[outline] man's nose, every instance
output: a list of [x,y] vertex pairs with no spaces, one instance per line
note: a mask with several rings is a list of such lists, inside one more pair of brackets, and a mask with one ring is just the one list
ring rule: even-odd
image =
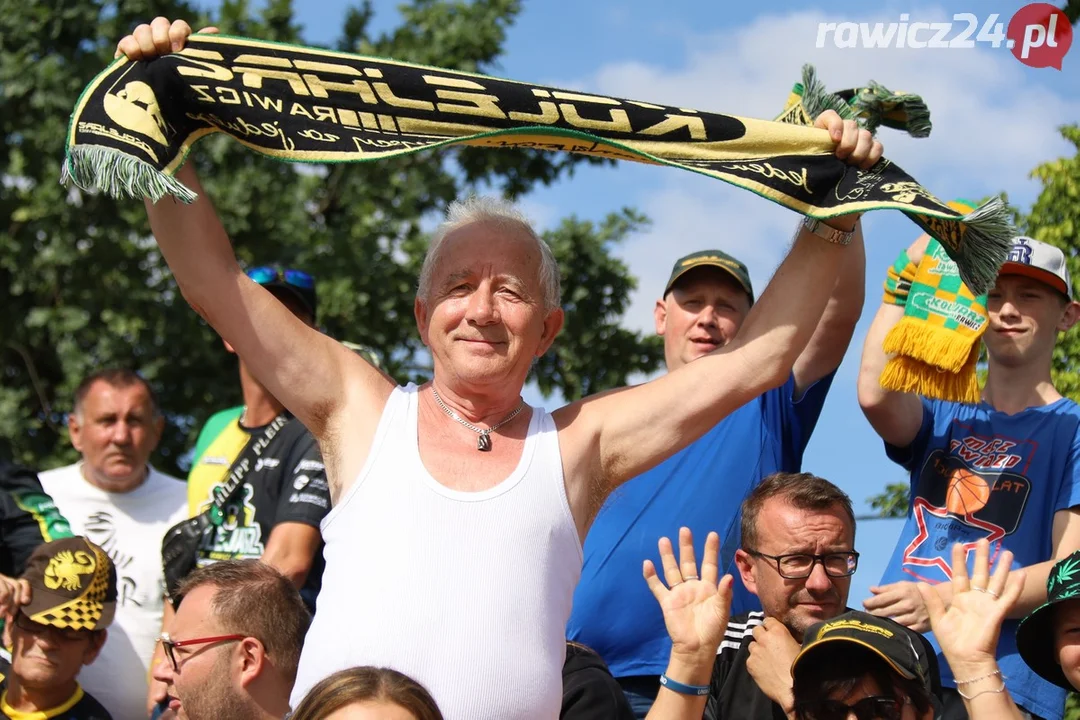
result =
[[132,426],[126,421],[122,420],[115,423],[112,428],[112,434],[113,442],[121,445],[130,443],[132,438]]
[[170,661],[166,658],[162,658],[153,668],[151,674],[155,680],[169,684],[172,683],[174,672]]
[[478,324],[489,324],[497,321],[498,317],[498,313],[493,298],[488,292],[481,288],[474,292],[470,301],[469,306],[468,319]]
[[710,304],[705,306],[697,316],[697,322],[699,326],[713,328],[718,327],[718,315],[716,311],[715,306]]
[[826,572],[823,563],[816,561],[812,567],[810,575],[806,578],[805,585],[808,589],[819,591],[826,591],[832,588],[832,580]]

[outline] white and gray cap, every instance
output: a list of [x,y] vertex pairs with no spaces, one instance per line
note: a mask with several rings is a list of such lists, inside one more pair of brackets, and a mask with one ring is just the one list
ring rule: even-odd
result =
[[1007,259],[998,274],[1027,276],[1051,286],[1072,300],[1074,293],[1065,255],[1061,249],[1043,242],[1024,236],[1014,237]]

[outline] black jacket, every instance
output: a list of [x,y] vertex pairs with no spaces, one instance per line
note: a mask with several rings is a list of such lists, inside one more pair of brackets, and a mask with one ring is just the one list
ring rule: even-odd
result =
[[72,533],[67,521],[60,514],[52,500],[44,491],[35,472],[0,457],[0,574],[15,578],[22,574],[30,554],[39,544],[62,537],[70,537]]
[[563,696],[560,720],[634,720],[635,716],[621,688],[599,655],[588,647],[567,641],[565,659],[562,676],[563,680]]

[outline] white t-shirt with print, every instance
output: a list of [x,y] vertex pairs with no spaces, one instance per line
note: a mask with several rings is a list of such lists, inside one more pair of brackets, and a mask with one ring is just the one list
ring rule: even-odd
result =
[[93,664],[82,669],[78,679],[81,685],[103,705],[114,718],[145,718],[150,663],[162,621],[165,585],[161,559],[161,543],[167,529],[187,518],[187,488],[185,482],[150,468],[147,478],[139,487],[127,494],[102,491],[85,480],[78,464],[39,473],[41,484],[70,523],[73,533],[84,536],[104,549],[117,569],[117,604],[115,618],[108,630],[108,637],[101,653]]

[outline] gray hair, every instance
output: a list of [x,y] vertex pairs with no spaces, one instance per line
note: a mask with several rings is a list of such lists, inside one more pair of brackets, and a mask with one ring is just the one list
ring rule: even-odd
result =
[[550,247],[536,232],[528,218],[513,204],[500,198],[489,196],[471,196],[452,202],[447,209],[445,218],[433,234],[420,271],[417,295],[425,303],[430,296],[433,273],[440,259],[446,237],[453,231],[469,225],[481,223],[503,231],[519,233],[534,243],[541,253],[539,276],[545,312],[557,309],[561,304],[561,291],[559,267]]

